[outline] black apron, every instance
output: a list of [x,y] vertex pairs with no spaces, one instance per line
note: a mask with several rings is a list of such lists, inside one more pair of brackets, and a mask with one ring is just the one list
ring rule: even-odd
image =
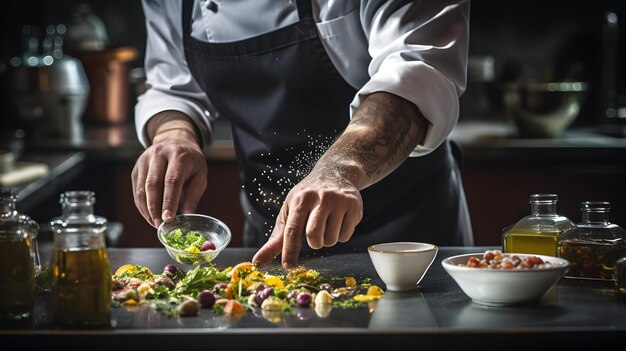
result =
[[[340,76],[327,55],[319,38],[313,18],[310,0],[296,1],[300,21],[277,30],[239,41],[224,43],[207,43],[191,37],[191,21],[193,0],[185,0],[183,4],[183,34],[186,59],[192,74],[222,116],[231,122],[234,146],[241,172],[242,189],[241,200],[245,218],[244,233],[244,246],[259,247],[264,244],[271,233],[281,206],[289,190],[308,174],[317,160],[349,123],[349,105],[357,91]],[[462,245],[463,232],[467,225],[460,217],[461,210],[459,181],[449,143],[446,142],[427,156],[409,158],[396,170],[382,180],[361,192],[364,206],[363,218],[349,242],[322,249],[315,254],[361,250],[374,243],[394,241],[420,241],[443,245]],[[311,251],[305,243],[302,252]]]

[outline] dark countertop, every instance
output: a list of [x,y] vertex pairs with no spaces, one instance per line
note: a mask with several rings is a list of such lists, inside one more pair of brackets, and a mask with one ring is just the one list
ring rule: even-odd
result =
[[568,129],[559,138],[525,138],[517,136],[516,130],[512,124],[501,122],[469,121],[459,123],[452,132],[450,138],[458,143],[463,151],[464,158],[467,162],[478,163],[497,163],[522,164],[529,161],[587,164],[617,164],[626,165],[626,138],[614,135],[600,127],[591,127]]
[[[228,345],[228,349],[263,349],[263,345],[271,345],[272,349],[306,349],[313,343],[316,349],[329,347],[384,348],[393,345],[410,345],[416,343],[429,350],[480,349],[487,347],[501,347],[508,350],[548,349],[558,345],[560,349],[598,349],[610,345],[620,345],[626,341],[626,303],[617,301],[613,286],[571,283],[565,280],[559,282],[552,299],[543,303],[510,307],[487,307],[472,302],[441,267],[441,259],[461,253],[482,252],[493,247],[441,247],[435,260],[416,291],[399,293],[389,292],[374,306],[351,309],[333,309],[324,317],[309,309],[270,320],[251,312],[246,313],[241,319],[230,319],[205,310],[199,317],[167,318],[149,309],[139,309],[133,312],[120,307],[113,310],[112,319],[113,328],[102,330],[68,330],[56,329],[51,325],[49,312],[45,298],[39,297],[37,318],[30,325],[0,329],[0,346],[20,345],[26,348],[33,346],[61,346],[69,350],[74,345],[83,348],[85,342],[105,348],[132,344],[151,349],[175,349],[183,345],[188,348]],[[383,287],[366,252],[359,252],[300,260],[304,266],[332,276],[352,275],[359,279],[370,277],[373,283]],[[162,248],[110,249],[109,254],[112,269],[128,263],[145,265],[157,272],[172,261]],[[228,248],[213,262],[220,268],[252,259],[255,249]],[[49,247],[42,246],[42,263],[49,260]]]

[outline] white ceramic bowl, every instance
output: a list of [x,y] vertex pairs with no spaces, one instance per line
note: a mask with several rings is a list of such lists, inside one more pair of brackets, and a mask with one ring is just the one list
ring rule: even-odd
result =
[[529,256],[537,256],[545,262],[550,262],[550,266],[546,268],[504,270],[504,269],[475,268],[459,266],[465,265],[470,257],[482,258],[484,253],[473,253],[449,257],[442,260],[442,266],[455,281],[467,296],[477,303],[488,305],[508,305],[535,302],[539,302],[542,298],[559,280],[569,268],[569,261],[558,257],[510,253],[504,253],[505,258],[516,254],[522,258]]
[[373,245],[368,247],[368,252],[377,273],[386,286],[386,290],[397,291],[405,291],[417,289],[419,284],[431,265],[438,251],[438,246],[429,243],[407,242],[391,242]]
[[[217,257],[220,252],[230,243],[232,235],[228,226],[221,221],[213,217],[199,214],[182,214],[176,216],[170,223],[162,223],[158,229],[157,234],[159,240],[165,247],[170,257],[180,264],[197,265],[210,262]],[[163,235],[177,229],[181,229],[184,231],[196,231],[202,234],[206,240],[212,241],[215,245],[215,250],[210,250],[202,251],[198,253],[192,253],[174,248],[167,244]]]

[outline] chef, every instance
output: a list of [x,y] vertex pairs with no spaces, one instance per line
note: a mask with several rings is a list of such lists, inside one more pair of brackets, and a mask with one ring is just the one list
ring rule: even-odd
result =
[[135,204],[145,219],[155,227],[172,219],[176,213],[193,213],[207,185],[206,151],[211,145],[211,124],[220,117],[230,121],[236,155],[241,172],[241,200],[244,213],[244,246],[260,247],[252,261],[261,266],[279,257],[284,268],[294,267],[301,255],[364,250],[373,243],[396,241],[420,241],[443,245],[472,244],[472,234],[459,171],[448,136],[458,120],[459,98],[465,88],[468,39],[469,1],[398,0],[394,1],[256,0],[194,0],[175,1],[143,0],[147,31],[146,59],[147,91],[137,100],[135,121],[138,137],[146,149],[138,159],[132,173]]

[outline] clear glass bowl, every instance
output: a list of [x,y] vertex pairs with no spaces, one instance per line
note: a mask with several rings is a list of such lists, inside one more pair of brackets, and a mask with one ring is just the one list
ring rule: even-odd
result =
[[[177,216],[170,222],[161,224],[158,229],[157,234],[159,241],[163,244],[171,258],[179,263],[189,265],[198,265],[213,261],[223,249],[227,247],[231,240],[232,235],[228,226],[221,221],[213,217],[199,214],[182,214]],[[216,245],[214,250],[201,251],[198,253],[193,253],[172,247],[167,244],[164,235],[178,229],[188,232],[193,231],[198,232],[202,234],[206,240],[213,242]]]

